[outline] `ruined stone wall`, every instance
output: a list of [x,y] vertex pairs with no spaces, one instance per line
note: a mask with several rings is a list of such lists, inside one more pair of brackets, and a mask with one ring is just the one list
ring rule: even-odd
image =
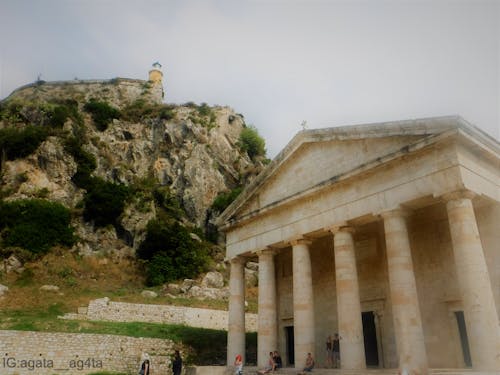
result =
[[[134,321],[156,323],[179,324],[195,327],[211,329],[227,330],[228,324],[228,311],[165,305],[143,304],[139,304],[119,302],[113,302],[106,298],[90,301],[87,312],[87,319],[92,320],[124,322],[130,322]],[[246,323],[246,329],[249,333],[257,331],[257,314],[246,313],[245,317]]]
[[56,333],[1,330],[0,335],[0,374],[5,375],[14,374],[18,375],[33,374],[42,375],[65,374],[86,374],[101,371],[115,371],[136,374],[139,368],[142,356],[148,352],[151,363],[151,375],[166,374],[170,372],[170,361],[174,348],[172,341],[148,338],[135,338],[123,336],[91,334],[61,333]]
[[163,89],[161,84],[153,84],[152,82],[136,79],[117,78],[109,80],[88,80],[58,81],[28,84],[15,90],[6,100],[44,101],[58,99],[64,100],[70,98],[82,103],[87,101],[92,98],[105,101],[118,108],[120,108],[139,99],[143,99],[155,103],[161,103],[163,99]]

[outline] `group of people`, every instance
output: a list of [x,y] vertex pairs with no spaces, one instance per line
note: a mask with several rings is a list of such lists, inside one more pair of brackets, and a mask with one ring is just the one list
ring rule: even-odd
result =
[[[340,337],[336,332],[333,338],[329,335],[326,341],[326,345],[327,359],[326,366],[335,367],[336,368],[340,367]],[[263,375],[273,372],[282,367],[282,359],[277,350],[273,352],[269,352],[268,362],[264,369],[258,371],[259,374]],[[173,375],[181,375],[182,369],[182,359],[178,350],[175,350],[174,357],[172,360],[172,369]],[[235,375],[243,375],[243,362],[242,355],[238,354],[235,359],[234,363],[235,369]],[[139,375],[150,375],[150,361],[148,355],[141,364],[139,372]],[[314,359],[311,353],[308,352],[305,363],[304,372],[311,372],[315,365]]]
[[[262,375],[267,374],[273,372],[282,367],[282,361],[281,357],[277,351],[269,353],[268,365],[262,370],[259,370],[258,373]],[[314,367],[315,363],[311,353],[308,353],[306,359],[305,363],[304,372],[311,372]],[[236,375],[241,375],[240,373]]]
[[[172,360],[172,369],[173,375],[181,375],[182,369],[182,359],[178,350],[175,350],[173,359]],[[150,363],[149,356],[146,354],[145,358],[141,364],[140,367],[139,371],[139,375],[150,375],[151,364]]]
[[340,368],[340,336],[336,332],[333,338],[329,334],[326,341],[326,367]]
[[282,361],[281,357],[278,352],[279,351],[275,351],[273,352],[269,352],[268,364],[266,365],[264,369],[258,371],[258,373],[263,375],[268,373],[273,372],[282,367]]
[[[341,337],[336,332],[333,337],[329,335],[326,341],[326,367],[340,368],[340,341]],[[282,367],[282,360],[277,350],[273,352],[269,352],[268,362],[264,369],[259,370],[257,374],[264,375],[273,372]],[[307,355],[303,372],[311,372],[316,364],[311,353],[307,353]],[[243,367],[242,356],[238,354],[234,363],[236,371],[235,370],[235,375],[243,375]]]

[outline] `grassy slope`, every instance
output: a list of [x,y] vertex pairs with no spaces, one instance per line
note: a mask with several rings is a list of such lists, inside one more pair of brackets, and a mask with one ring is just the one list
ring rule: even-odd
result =
[[[124,260],[115,263],[107,258],[83,258],[61,250],[55,250],[36,262],[26,264],[26,269],[22,274],[10,273],[1,277],[0,283],[9,286],[9,291],[0,302],[0,329],[27,330],[36,331],[94,333],[170,339],[177,343],[190,347],[187,362],[198,364],[224,364],[226,352],[226,332],[175,325],[147,323],[124,323],[63,320],[56,317],[67,312],[76,312],[79,306],[86,306],[90,300],[106,296],[115,301],[142,303],[169,304],[220,309],[227,309],[227,301],[203,301],[192,299],[162,296],[153,300],[142,297],[139,293],[144,290],[140,267],[134,261]],[[255,358],[256,334],[247,334],[248,359]],[[45,284],[52,284],[60,287],[60,293],[39,291],[39,287]],[[249,291],[251,306],[256,307],[256,289]]]

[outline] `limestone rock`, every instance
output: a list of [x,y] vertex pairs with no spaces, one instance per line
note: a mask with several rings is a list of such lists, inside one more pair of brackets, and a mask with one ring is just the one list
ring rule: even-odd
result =
[[258,262],[250,262],[250,261],[246,263],[245,267],[250,270],[257,271],[258,271],[258,266],[259,268]]
[[180,288],[182,292],[182,293],[186,293],[188,291],[195,285],[195,281],[191,279],[184,279],[184,280],[181,285]]
[[60,288],[58,286],[52,285],[44,285],[40,287],[39,290],[43,291],[54,292],[59,292]]
[[254,287],[258,286],[258,272],[250,269],[245,269],[245,283],[246,287]]
[[8,293],[9,288],[7,286],[0,284],[0,296],[3,296],[7,291]]
[[5,271],[8,272],[17,271],[22,268],[22,264],[19,260],[15,255],[11,255],[9,258],[4,261],[4,263]]
[[206,274],[202,280],[201,285],[202,287],[215,288],[221,288],[224,286],[224,282],[222,274],[216,271],[211,271]]
[[228,288],[224,288],[220,289],[216,288],[203,288],[198,286],[194,286],[188,291],[187,295],[191,297],[202,299],[227,299],[229,294]]
[[170,283],[165,286],[164,287],[164,293],[173,295],[177,295],[181,293],[181,288],[178,284],[172,283]]
[[146,298],[154,298],[158,297],[158,294],[156,292],[147,290],[145,290],[141,292],[141,296],[145,297]]
[[195,233],[191,233],[189,234],[192,239],[200,243],[202,242],[201,238],[197,235]]
[[[79,124],[68,117],[63,127],[64,132],[71,135],[82,134],[82,150],[95,158],[96,168],[91,175],[108,181],[140,188],[142,182],[154,179],[153,183],[167,187],[174,198],[178,200],[187,214],[188,225],[209,229],[215,214],[209,209],[219,193],[229,191],[239,185],[245,184],[262,169],[262,164],[253,162],[238,146],[239,136],[245,124],[242,116],[235,113],[231,108],[218,106],[208,108],[208,115],[195,106],[174,106],[167,109],[172,115],[168,120],[157,118],[134,120],[114,119],[104,131],[97,130],[89,113],[81,112],[83,123]],[[2,191],[10,193],[4,200],[31,198],[41,198],[59,202],[77,213],[82,209],[78,206],[86,192],[75,185],[72,179],[78,168],[77,162],[65,147],[64,136],[49,136],[30,156],[2,163]],[[113,228],[97,229],[92,223],[86,222],[79,215],[75,215],[72,223],[79,241],[72,250],[84,256],[90,256],[98,253],[120,257],[116,249],[125,249],[125,257],[137,250],[145,237],[147,223],[156,217],[154,198],[150,196],[137,194],[128,202],[119,220],[119,234]],[[106,82],[89,84],[78,82],[44,85],[43,91],[36,87],[23,88],[14,92],[5,102],[18,100],[27,105],[22,110],[26,118],[36,122],[44,116],[32,103],[47,103],[56,98],[76,101],[80,110],[91,97],[106,101],[121,110],[138,98],[149,100],[147,104],[158,103],[151,90],[135,82],[118,80],[112,83]],[[3,127],[16,125],[2,121]],[[202,241],[199,237],[192,233],[194,241]]]

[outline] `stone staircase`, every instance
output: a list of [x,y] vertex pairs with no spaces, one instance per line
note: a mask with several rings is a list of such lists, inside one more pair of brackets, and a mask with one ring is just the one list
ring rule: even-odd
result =
[[[274,375],[301,375],[305,374],[316,375],[398,375],[398,369],[371,369],[361,370],[327,369],[324,368],[314,369],[312,373],[304,373],[293,368],[282,368],[275,372]],[[429,369],[429,375],[500,375],[500,370],[497,372],[493,372],[475,371],[471,369]],[[258,367],[244,367],[244,375],[257,375]]]

